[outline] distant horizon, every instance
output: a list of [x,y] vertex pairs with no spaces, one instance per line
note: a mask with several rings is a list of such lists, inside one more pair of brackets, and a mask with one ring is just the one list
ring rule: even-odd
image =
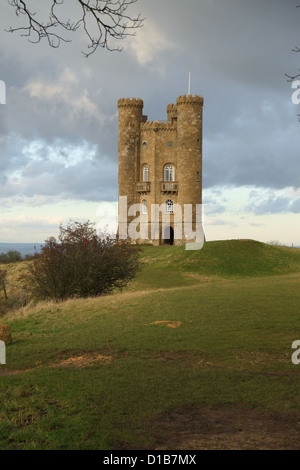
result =
[[[252,240],[267,244],[274,245],[292,247],[300,247],[300,241],[297,243],[286,243],[278,241],[272,240],[268,241],[263,241],[256,239],[252,238],[246,239],[248,238],[243,238],[235,237],[237,238],[232,238],[228,237],[230,238],[217,238],[206,240],[206,242],[216,241],[237,240]],[[41,245],[45,244],[45,239],[44,241],[28,242],[18,242],[10,241],[0,242],[0,246],[3,245],[10,245],[8,244],[16,245],[20,244],[21,245]]]
[[38,243],[39,242],[34,243],[26,242],[0,242],[0,253],[6,253],[9,251],[16,251],[20,252],[21,256],[31,255],[35,253],[36,252],[40,251],[40,246],[44,244],[44,242]]
[[[9,251],[16,251],[20,252],[21,256],[25,257],[27,255],[33,255],[35,252],[40,250],[41,245],[44,245],[45,242],[0,242],[0,253],[6,253]],[[291,248],[300,248],[300,243],[296,245],[297,244],[289,245],[278,242],[278,246],[283,246]],[[226,241],[224,240],[220,240],[214,239],[216,240],[207,240],[207,242],[216,241]],[[262,243],[270,244],[271,243],[263,242]],[[274,245],[277,243],[273,241]]]

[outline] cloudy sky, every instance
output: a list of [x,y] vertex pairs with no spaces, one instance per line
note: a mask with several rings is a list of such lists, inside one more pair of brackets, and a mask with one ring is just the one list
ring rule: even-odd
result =
[[[265,242],[276,241],[289,245],[300,245],[300,124],[297,119],[300,105],[292,102],[292,96],[297,97],[297,88],[292,88],[284,74],[296,74],[300,67],[300,54],[292,51],[300,42],[300,0],[138,0],[129,11],[133,16],[139,12],[145,19],[143,28],[139,29],[136,36],[122,41],[123,53],[99,49],[87,59],[82,54],[88,44],[81,30],[69,36],[72,42],[64,43],[57,49],[50,48],[47,43],[32,44],[18,33],[11,34],[5,31],[22,23],[6,0],[2,0],[0,26],[0,79],[6,83],[6,104],[0,105],[0,195],[1,207],[0,242],[42,242],[51,235],[57,234],[59,224],[74,220],[91,220],[101,226],[106,213],[113,212],[118,198],[118,155],[117,150],[118,128],[117,100],[121,97],[138,97],[144,100],[144,112],[150,120],[165,120],[167,104],[176,102],[177,96],[188,93],[188,77],[191,70],[191,93],[202,95],[205,102],[203,128],[203,190],[205,231],[207,240],[241,238],[251,238]],[[76,0],[66,0],[71,19],[76,12]],[[43,3],[31,0],[31,4]]]

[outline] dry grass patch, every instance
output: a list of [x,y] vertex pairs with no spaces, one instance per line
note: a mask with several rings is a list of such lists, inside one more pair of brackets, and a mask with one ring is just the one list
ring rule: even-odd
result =
[[181,326],[182,324],[182,322],[178,321],[174,321],[164,320],[162,321],[155,321],[148,324],[146,326],[151,325],[166,326],[170,328],[177,328]]
[[97,365],[100,364],[107,364],[111,363],[114,359],[112,355],[106,355],[96,352],[84,352],[79,354],[73,355],[66,358],[60,360],[52,365],[52,367],[75,367],[79,368]]

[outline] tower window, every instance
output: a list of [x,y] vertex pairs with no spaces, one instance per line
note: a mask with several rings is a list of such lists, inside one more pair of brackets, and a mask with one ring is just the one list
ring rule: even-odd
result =
[[200,139],[197,139],[196,143],[196,147],[199,148],[200,148]]
[[164,169],[164,181],[167,182],[173,182],[174,180],[174,167],[171,165],[166,165]]
[[142,202],[142,214],[148,214],[147,202],[148,201],[144,200]]
[[172,141],[168,141],[167,143],[167,147],[172,148],[173,146],[173,142]]
[[149,168],[147,165],[143,167],[143,182],[149,182]]
[[200,177],[200,173],[198,170],[196,173],[196,180],[198,181]]
[[165,204],[165,209],[166,213],[173,213],[173,201],[169,199],[168,199]]
[[146,149],[147,147],[147,143],[145,140],[142,144],[143,149]]

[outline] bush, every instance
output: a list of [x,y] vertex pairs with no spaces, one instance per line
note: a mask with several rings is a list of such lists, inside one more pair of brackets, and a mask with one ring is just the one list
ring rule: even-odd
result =
[[20,252],[12,250],[11,250],[6,253],[1,253],[0,256],[0,263],[6,264],[11,263],[22,261],[22,257]]
[[98,236],[94,227],[90,222],[82,223],[72,222],[65,228],[60,225],[58,240],[53,237],[46,240],[41,252],[35,254],[33,262],[29,266],[24,278],[28,289],[35,298],[44,299],[50,298],[58,300],[62,300],[73,297],[79,297],[98,296],[110,292],[116,288],[120,289],[126,286],[129,281],[133,279],[140,267],[139,254],[139,249],[135,246],[107,238],[103,239]]

